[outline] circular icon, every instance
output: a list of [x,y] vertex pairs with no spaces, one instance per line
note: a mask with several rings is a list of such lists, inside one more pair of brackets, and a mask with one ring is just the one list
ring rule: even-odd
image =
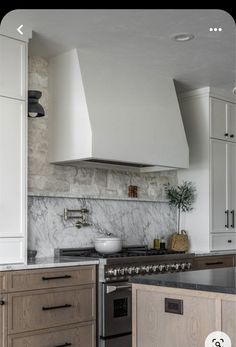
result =
[[221,331],[214,331],[208,335],[205,341],[205,347],[231,347],[231,340],[229,336],[225,333]]

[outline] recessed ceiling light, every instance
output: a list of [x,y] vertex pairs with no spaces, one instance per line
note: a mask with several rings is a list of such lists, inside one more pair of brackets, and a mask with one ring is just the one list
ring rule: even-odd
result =
[[194,39],[195,36],[191,34],[185,33],[180,33],[176,34],[173,34],[171,37],[172,40],[179,42],[184,42],[189,41],[193,39]]

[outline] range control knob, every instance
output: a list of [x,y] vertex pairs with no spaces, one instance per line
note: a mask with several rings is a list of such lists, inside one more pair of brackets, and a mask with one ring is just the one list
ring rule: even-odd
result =
[[181,263],[181,270],[185,270],[187,265],[186,263]]
[[175,268],[178,272],[181,268],[181,264],[177,263],[176,265],[175,263]]
[[185,264],[187,265],[187,269],[190,270],[192,266],[192,264],[190,263]]
[[152,268],[153,273],[154,272],[158,272],[159,268],[158,270],[158,265],[153,265]]
[[135,273],[135,267],[129,267],[127,268],[127,272],[130,276],[131,275]]
[[160,272],[164,272],[165,270],[165,264],[160,264],[158,267],[158,268]]
[[136,266],[134,272],[135,270],[135,274],[139,274],[141,269],[141,268]]
[[119,274],[122,276],[124,276],[125,272],[125,269],[124,268],[120,268],[119,270]]
[[170,264],[166,264],[165,266],[165,270],[168,271],[170,271],[171,265]]
[[107,272],[106,270],[106,275],[110,277],[114,276],[114,269],[110,268],[108,268]]

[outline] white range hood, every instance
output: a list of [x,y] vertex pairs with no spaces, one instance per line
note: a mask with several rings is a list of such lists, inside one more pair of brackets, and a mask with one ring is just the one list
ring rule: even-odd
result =
[[105,167],[112,167],[146,171],[155,171],[160,169],[179,168],[187,168],[189,164],[189,151],[173,80],[169,78],[162,77],[151,67],[132,64],[129,59],[119,60],[107,58],[104,54],[97,52],[78,51],[75,49],[50,59],[49,92],[50,99],[49,122],[49,143],[50,163],[67,164],[72,162],[82,166]]

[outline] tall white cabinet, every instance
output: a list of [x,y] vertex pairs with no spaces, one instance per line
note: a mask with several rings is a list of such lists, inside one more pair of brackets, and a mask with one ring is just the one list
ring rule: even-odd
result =
[[192,251],[227,250],[236,249],[236,231],[235,222],[236,200],[236,111],[235,104],[236,100],[233,93],[227,93],[221,90],[213,89],[207,87],[190,92],[181,94],[179,100],[190,151],[190,166],[189,170],[179,170],[178,175],[179,181],[188,180],[192,181],[196,184],[197,190],[197,198],[194,210],[185,216],[182,227],[189,232]]
[[27,127],[26,102],[27,47],[26,43],[15,39],[0,35],[0,264],[23,262],[26,260],[26,214],[27,208],[26,179],[27,157],[26,131]]

